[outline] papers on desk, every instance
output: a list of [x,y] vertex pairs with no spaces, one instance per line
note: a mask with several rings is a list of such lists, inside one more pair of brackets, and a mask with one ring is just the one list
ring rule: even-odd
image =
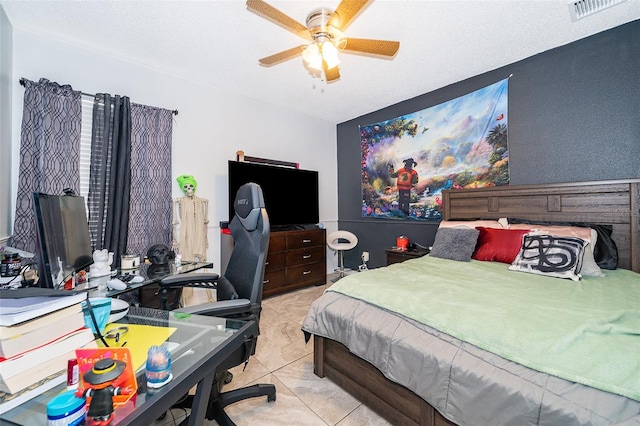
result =
[[[105,328],[105,334],[111,329],[124,326],[128,327],[128,332],[120,337],[118,343],[120,346],[126,343],[126,347],[130,349],[134,371],[138,371],[141,367],[145,365],[148,351],[151,346],[161,346],[177,329],[173,327],[165,327],[136,324],[126,324],[114,323],[108,324]],[[108,339],[106,343],[115,345],[114,339]],[[100,347],[104,346],[102,342],[98,342]]]

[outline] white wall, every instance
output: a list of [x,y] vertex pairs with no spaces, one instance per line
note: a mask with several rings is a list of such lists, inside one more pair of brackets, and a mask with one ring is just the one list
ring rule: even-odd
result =
[[[23,77],[35,81],[43,77],[61,84],[71,84],[74,89],[87,93],[109,93],[129,96],[132,102],[170,109],[178,109],[180,114],[174,117],[172,178],[186,173],[194,175],[198,182],[198,195],[210,200],[208,260],[220,265],[219,221],[227,221],[227,161],[235,158],[236,150],[245,150],[245,155],[296,162],[304,169],[319,170],[320,186],[320,219],[330,231],[335,228],[337,221],[337,181],[336,128],[333,124],[217,89],[225,83],[216,81],[213,75],[211,86],[202,84],[64,42],[49,39],[41,35],[13,28],[13,50],[12,143],[14,147],[12,161],[12,177],[17,180],[18,168],[18,151],[24,89],[19,84],[19,78]],[[183,196],[175,182],[174,197]],[[15,204],[15,187],[11,198]]]
[[0,207],[0,227],[0,246],[4,244],[10,234],[11,224],[11,215],[8,208],[3,207],[11,205],[11,152],[12,148],[11,139],[11,102],[12,76],[11,71],[12,37],[12,28],[2,7],[0,7]]

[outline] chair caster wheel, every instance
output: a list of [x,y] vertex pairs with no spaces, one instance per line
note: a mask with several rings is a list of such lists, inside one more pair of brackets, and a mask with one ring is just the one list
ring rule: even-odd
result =
[[232,381],[233,377],[233,374],[229,372],[227,372],[225,376],[224,383],[224,384],[228,384]]
[[274,395],[268,395],[268,402],[274,402],[276,399],[276,394],[272,394]]

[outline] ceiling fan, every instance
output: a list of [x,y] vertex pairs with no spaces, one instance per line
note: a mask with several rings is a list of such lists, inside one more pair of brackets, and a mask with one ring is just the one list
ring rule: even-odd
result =
[[260,65],[271,66],[301,55],[307,67],[316,74],[324,74],[327,82],[335,81],[340,77],[338,52],[342,50],[346,53],[361,54],[393,58],[398,51],[400,43],[395,41],[354,38],[348,38],[344,36],[343,32],[353,19],[366,5],[371,0],[342,0],[334,12],[325,8],[316,9],[310,12],[306,19],[306,26],[300,23],[262,0],[247,0],[246,4],[248,9],[272,21],[308,41],[310,43],[297,46],[263,58],[259,60]]

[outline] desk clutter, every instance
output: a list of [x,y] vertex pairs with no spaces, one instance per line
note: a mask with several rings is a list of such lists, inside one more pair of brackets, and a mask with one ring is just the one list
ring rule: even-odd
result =
[[53,398],[47,405],[47,422],[49,426],[56,426],[79,425],[84,422],[85,414],[85,398],[77,397],[74,390],[69,390]]
[[[90,274],[91,278],[104,276],[112,274],[111,267],[114,260],[114,253],[104,249],[102,250],[95,250],[93,253],[93,263],[90,267]],[[121,256],[120,265],[120,269],[128,271],[136,269],[140,267],[140,256],[138,255],[126,254]]]
[[133,360],[129,348],[123,347],[113,348],[81,349],[76,350],[76,356],[80,372],[80,382],[74,396],[86,398],[85,408],[87,409],[86,415],[88,424],[95,424],[108,425],[115,419],[115,409],[121,407],[134,407],[137,395],[137,382],[133,367]]
[[[129,310],[128,304],[122,300],[106,298],[88,298],[86,292],[79,292],[32,288],[0,291],[0,415],[66,382],[71,393],[58,394],[47,402],[47,417],[51,425],[75,424],[79,416],[89,424],[109,424],[115,409],[117,419],[135,408],[137,384],[134,372],[146,366],[148,370],[147,385],[157,389],[172,380],[170,352],[162,344],[177,330],[171,327],[140,324],[117,323]],[[78,400],[82,400],[84,409],[78,411]],[[106,372],[118,371],[116,378]],[[92,403],[103,407],[91,409]],[[107,359],[114,362],[106,367]],[[107,392],[112,392],[108,398],[104,397]]]
[[[204,262],[183,262],[164,244],[151,244],[146,254],[115,254],[107,249],[91,251],[88,228],[84,228],[86,216],[84,198],[34,194],[39,242],[38,256],[0,246],[0,423],[28,407],[41,406],[44,417],[24,424],[41,424],[47,421],[49,425],[88,424],[110,424],[130,414],[136,407],[137,387],[135,371],[144,371],[145,387],[160,389],[173,379],[170,353],[163,345],[176,329],[161,322],[143,319],[141,324],[129,324],[129,302],[111,297],[137,296],[147,286],[165,276],[213,266]],[[66,231],[65,223],[83,224],[71,233]]]
[[75,358],[75,349],[85,347],[97,347],[92,330],[86,327],[81,303],[86,297],[85,293],[64,292],[44,289],[18,289],[0,291],[0,382],[0,414],[18,404],[37,395],[45,390],[64,382],[69,359]]

